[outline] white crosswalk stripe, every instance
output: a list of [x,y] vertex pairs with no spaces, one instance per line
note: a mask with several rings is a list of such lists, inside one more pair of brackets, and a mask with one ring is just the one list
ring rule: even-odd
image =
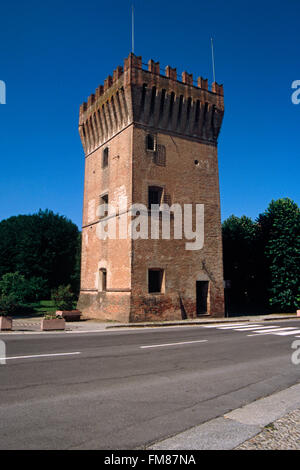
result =
[[[254,324],[247,323],[243,322],[244,323],[228,323],[208,325],[203,326],[206,328],[213,328],[224,331],[231,331],[229,330],[241,332],[246,331],[253,332],[253,334],[247,334],[247,337],[259,336],[270,335],[287,336],[292,335],[299,335],[300,330],[295,327],[282,327],[279,325],[274,325]],[[300,337],[300,336],[296,336],[296,337]]]
[[202,327],[207,328],[219,328],[227,326],[230,327],[242,325],[245,325],[245,322],[241,323],[231,323],[233,324],[227,323],[219,324],[209,325],[205,325]]
[[295,331],[282,332],[280,331],[275,333],[281,336],[293,335],[298,334],[300,333],[300,330],[295,330],[297,331],[293,330]]
[[[219,328],[223,330],[230,329],[234,329],[234,330],[238,329],[242,330],[250,327],[248,326],[250,325],[247,325],[243,326],[239,326],[231,327],[233,326],[229,327],[228,326],[224,327]],[[252,325],[252,327],[258,327],[261,325],[257,324],[253,324],[255,325]]]
[[[261,330],[268,330],[272,327],[268,326],[251,327],[247,326],[249,327],[243,328],[235,328],[235,331],[257,331],[259,332]],[[271,328],[280,328],[279,326],[275,326]]]
[[[280,334],[278,333],[281,332],[288,330],[292,330],[294,331],[298,329],[296,327],[292,327],[276,328],[273,327],[268,330],[263,331],[259,332],[261,331],[256,332],[256,335],[276,334]],[[250,335],[253,336],[255,335]],[[293,335],[293,332],[292,333]]]

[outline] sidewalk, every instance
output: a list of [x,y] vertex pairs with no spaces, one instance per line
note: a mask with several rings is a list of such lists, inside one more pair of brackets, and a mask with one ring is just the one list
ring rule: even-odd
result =
[[285,415],[285,416],[266,426],[263,431],[251,439],[248,440],[236,448],[236,450],[300,450],[300,409],[299,409]]
[[51,331],[41,332],[41,322],[42,318],[34,318],[18,319],[13,319],[13,328],[12,332],[3,331],[2,334],[21,333],[39,333],[43,334],[50,333],[58,333],[71,332],[75,333],[105,331],[112,323],[104,322],[100,322],[88,320],[84,321],[74,322],[66,322],[66,326],[65,331]]
[[[253,322],[273,321],[293,319],[293,320],[300,319],[296,314],[271,314],[269,315],[262,315],[222,318],[214,318],[207,316],[203,316],[203,318],[169,321],[143,322],[129,324],[110,321],[111,322],[105,322],[94,320],[84,320],[77,322],[66,322],[66,332],[94,332],[115,329],[142,328],[164,327],[200,325],[205,324],[213,324]],[[41,332],[40,326],[42,318],[31,317],[29,318],[19,318],[13,320],[13,332],[25,333],[28,332]],[[1,332],[6,334],[9,332]]]
[[221,417],[212,420],[148,447],[148,449],[161,450],[228,450],[237,449],[241,450],[258,449],[300,449],[300,383],[289,388],[253,402],[243,407],[230,412]]

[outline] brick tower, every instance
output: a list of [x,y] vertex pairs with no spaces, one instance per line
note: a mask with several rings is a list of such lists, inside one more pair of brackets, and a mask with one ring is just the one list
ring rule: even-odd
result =
[[[124,60],[124,69],[120,66],[96,90],[80,108],[79,130],[85,154],[85,174],[82,243],[81,290],[78,305],[85,317],[117,320],[126,322],[151,320],[195,318],[201,315],[224,316],[224,302],[222,248],[217,150],[217,140],[224,112],[223,86],[213,82],[212,89],[208,90],[208,82],[200,77],[195,85],[192,76],[184,71],[180,82],[175,69],[168,66],[162,76],[159,63],[150,60],[145,71],[140,57],[131,54]],[[98,229],[110,218],[119,221],[121,216],[133,220],[127,208],[136,203],[149,207],[153,204],[202,204],[204,208],[204,243],[202,248],[197,250],[186,250],[186,239],[170,238],[133,239],[129,236],[103,239],[98,236]],[[118,209],[114,215],[98,212],[99,205],[107,203],[114,205],[122,199],[128,201],[125,210]],[[150,219],[148,210],[143,216]]]

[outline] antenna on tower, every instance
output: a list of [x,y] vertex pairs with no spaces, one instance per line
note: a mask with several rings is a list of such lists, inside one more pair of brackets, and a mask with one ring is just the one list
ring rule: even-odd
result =
[[134,53],[134,6],[132,3],[132,53]]
[[212,59],[213,75],[213,82],[215,82],[215,66],[214,51],[213,39],[211,36],[211,43]]

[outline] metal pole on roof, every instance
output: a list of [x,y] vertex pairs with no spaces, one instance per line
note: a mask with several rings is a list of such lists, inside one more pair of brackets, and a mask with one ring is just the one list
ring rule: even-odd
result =
[[211,36],[211,43],[212,59],[213,75],[213,82],[215,82],[215,66],[214,51],[213,39]]
[[134,6],[132,3],[132,53],[134,53]]

